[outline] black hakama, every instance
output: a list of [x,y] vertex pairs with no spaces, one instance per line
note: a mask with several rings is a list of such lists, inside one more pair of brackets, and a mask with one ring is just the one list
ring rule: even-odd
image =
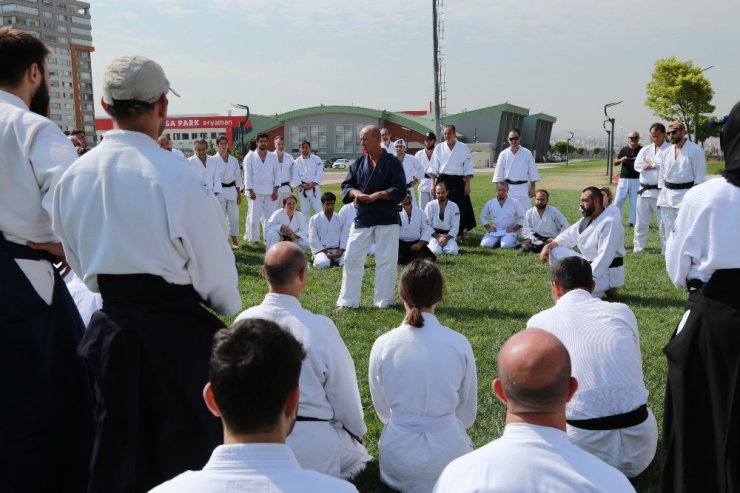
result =
[[469,231],[475,228],[477,224],[471,200],[469,196],[465,194],[465,186],[466,180],[464,176],[442,174],[437,177],[436,183],[444,182],[447,186],[448,194],[448,199],[456,204],[460,211],[460,219],[459,234]]

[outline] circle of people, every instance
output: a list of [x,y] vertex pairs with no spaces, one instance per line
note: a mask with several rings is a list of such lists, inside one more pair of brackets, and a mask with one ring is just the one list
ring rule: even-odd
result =
[[[357,491],[347,480],[357,476],[371,459],[364,444],[366,429],[353,360],[332,320],[300,307],[309,272],[304,250],[312,249],[314,267],[344,266],[338,309],[358,307],[365,257],[375,244],[376,270],[374,305],[386,309],[394,299],[397,260],[408,262],[397,287],[405,312],[404,323],[375,340],[370,354],[369,381],[373,405],[384,426],[378,445],[381,481],[399,491],[635,491],[628,480],[648,468],[657,447],[657,423],[647,403],[636,318],[627,305],[602,301],[601,295],[624,284],[624,232],[619,215],[609,211],[610,196],[591,186],[581,193],[582,219],[570,227],[535,184],[539,179],[530,152],[519,145],[519,131],[512,130],[493,177],[498,195],[484,206],[482,246],[512,248],[523,228],[525,250],[536,251],[548,263],[555,306],[536,315],[501,347],[493,393],[507,408],[504,436],[475,451],[467,432],[477,415],[477,372],[469,340],[436,320],[445,284],[433,257],[458,252],[456,237],[476,227],[469,195],[473,168],[470,153],[449,124],[439,145],[431,133],[415,158],[405,154],[405,142],[396,140],[392,154],[381,130],[370,124],[359,133],[364,154],[351,166],[341,188],[348,220],[333,212],[336,196],[320,191],[322,164],[304,141],[291,173],[277,173],[289,158],[278,138],[276,153],[267,153],[267,137],[258,135],[256,150],[245,158],[243,185],[249,202],[246,241],[258,241],[261,225],[268,246],[262,271],[270,289],[262,303],[241,313],[229,329],[203,305],[227,315],[242,309],[233,252],[222,238],[227,231],[235,245],[241,173],[222,138],[214,162],[198,142],[192,168],[157,144],[166,120],[170,84],[159,64],[138,55],[111,60],[103,75],[103,109],[115,120],[115,128],[91,151],[80,153],[48,118],[46,48],[41,41],[10,27],[0,31],[0,61],[10,69],[0,80],[0,135],[4,140],[4,167],[21,186],[3,208],[0,268],[10,288],[3,299],[3,368],[20,376],[9,384],[26,401],[3,411],[8,464],[6,482],[17,489],[88,491],[190,491],[271,488],[277,491]],[[637,136],[618,158],[625,171],[631,163],[639,178],[623,173],[616,195],[637,203],[636,252],[645,247],[640,211],[661,212],[669,260],[686,227],[670,212],[704,177],[706,163],[683,138],[686,128],[678,121],[668,127],[673,145],[663,146],[660,123],[650,128],[655,143],[636,151]],[[62,261],[105,303],[84,325],[55,264]],[[683,264],[673,273],[668,260],[669,272],[676,285],[701,277]],[[30,436],[20,422],[44,423],[43,432]],[[536,206],[525,213],[523,205],[534,196]],[[727,282],[710,274],[702,283]],[[33,167],[33,178],[16,164]],[[298,188],[300,213],[291,186]],[[409,190],[419,182],[419,199]],[[270,210],[281,199],[282,210]]]

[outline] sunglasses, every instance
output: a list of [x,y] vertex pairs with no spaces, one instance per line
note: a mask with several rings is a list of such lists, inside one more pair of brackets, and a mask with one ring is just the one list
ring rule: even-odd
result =
[[669,130],[667,133],[668,136],[675,134],[677,134],[683,131],[683,129],[678,129],[674,130]]
[[639,140],[639,137],[628,137],[630,141],[631,140]]
[[518,141],[519,139],[519,137],[515,137],[517,136],[513,137],[509,137],[508,140],[511,141]]

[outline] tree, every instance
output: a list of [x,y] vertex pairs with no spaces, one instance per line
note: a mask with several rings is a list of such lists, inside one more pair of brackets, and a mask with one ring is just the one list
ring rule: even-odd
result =
[[584,153],[586,148],[578,146],[580,147],[575,147],[575,154],[578,155],[582,156]]
[[600,147],[594,147],[592,150],[592,151],[595,157],[601,154],[602,150]]
[[700,67],[694,65],[692,61],[681,62],[674,57],[670,57],[656,61],[651,81],[647,83],[647,97],[645,104],[652,109],[654,114],[660,118],[670,122],[676,120],[682,121],[690,131],[701,116],[712,112],[716,109],[711,103],[714,92],[709,81],[705,78]]
[[572,155],[575,151],[575,147],[569,144],[565,141],[559,141],[554,143],[551,147],[552,151],[562,156],[566,154],[569,150]]
[[707,117],[703,116],[700,116],[698,124],[699,133],[698,134],[698,139],[702,146],[707,139],[711,137],[719,137],[722,130],[722,126],[714,126],[710,127],[708,123],[711,120],[716,119],[716,116],[711,116]]

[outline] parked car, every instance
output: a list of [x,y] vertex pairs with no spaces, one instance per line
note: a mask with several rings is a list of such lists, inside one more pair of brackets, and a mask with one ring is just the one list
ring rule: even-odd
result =
[[338,158],[337,157],[333,157],[323,161],[323,166],[326,170],[326,168],[331,168],[333,164]]
[[334,169],[344,169],[348,168],[351,164],[353,162],[348,159],[347,159],[342,158],[338,159],[333,163],[331,167]]

